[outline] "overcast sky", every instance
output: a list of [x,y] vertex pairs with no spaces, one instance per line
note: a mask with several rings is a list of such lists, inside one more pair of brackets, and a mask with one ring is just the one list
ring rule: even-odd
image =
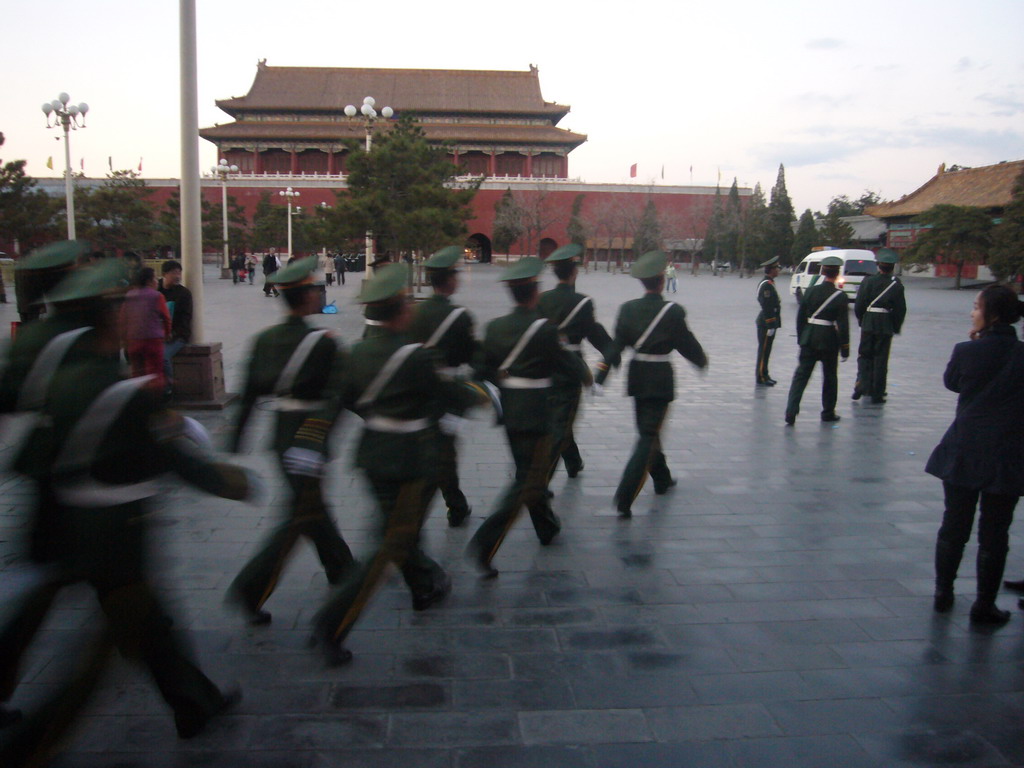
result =
[[[271,65],[525,70],[537,64],[544,98],[573,107],[560,126],[590,136],[570,157],[570,175],[591,182],[629,182],[629,165],[639,163],[638,183],[690,184],[723,184],[772,186],[781,161],[796,210],[824,208],[831,196],[873,190],[892,200],[910,192],[932,176],[940,163],[976,166],[1024,157],[1024,2],[1017,0],[860,1],[695,2],[522,0],[499,4],[476,1],[339,3],[320,0],[198,0],[200,125],[229,121],[213,100],[246,93],[261,57]],[[0,96],[0,130],[7,136],[0,158],[25,158],[33,176],[61,175],[63,152],[39,107],[63,91],[90,105],[87,129],[72,134],[72,163],[94,177],[105,174],[109,155],[117,168],[135,168],[142,158],[144,176],[180,176],[178,3],[129,0],[12,2],[2,13],[7,33],[0,54],[5,80]],[[216,163],[213,146],[201,140],[202,170]],[[44,166],[52,154],[55,171]]]

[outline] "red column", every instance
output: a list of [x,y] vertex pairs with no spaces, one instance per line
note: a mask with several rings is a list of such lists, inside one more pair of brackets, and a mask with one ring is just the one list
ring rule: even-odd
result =
[[297,152],[293,149],[290,153],[290,172],[293,176],[298,174],[298,159]]
[[525,176],[532,178],[533,174],[532,165],[532,158],[533,154],[532,151],[528,151],[526,155],[526,163]]
[[336,174],[336,161],[335,154],[333,150],[328,150],[328,155],[327,172],[330,176]]
[[458,166],[459,164],[459,152],[457,149],[453,150],[453,165]]
[[562,156],[562,171],[561,178],[568,178],[568,158],[567,154]]
[[253,149],[253,170],[254,174],[260,174],[264,173],[263,160],[262,155],[258,149]]
[[489,159],[489,170],[488,175],[492,177],[496,175],[496,151],[491,151]]

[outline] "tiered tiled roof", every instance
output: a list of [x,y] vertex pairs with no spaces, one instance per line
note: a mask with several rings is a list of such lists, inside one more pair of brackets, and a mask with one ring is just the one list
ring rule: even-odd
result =
[[944,165],[940,167],[936,175],[917,190],[894,202],[883,203],[865,208],[865,213],[880,218],[893,218],[918,215],[937,205],[944,204],[985,208],[1002,208],[1011,201],[1014,182],[1024,169],[1024,160],[1020,160],[975,168],[947,171]]

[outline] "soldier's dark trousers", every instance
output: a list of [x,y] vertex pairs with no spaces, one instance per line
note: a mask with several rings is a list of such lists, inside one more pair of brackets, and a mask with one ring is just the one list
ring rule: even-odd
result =
[[821,362],[823,375],[822,392],[822,415],[833,413],[837,402],[838,392],[838,352],[817,351],[807,347],[801,347],[797,367],[794,373],[789,394],[786,413],[795,417],[800,411],[800,403],[806,386],[817,363]]
[[583,462],[577,445],[574,438],[573,427],[578,410],[581,397],[581,389],[577,386],[571,387],[553,387],[549,399],[552,425],[551,434],[552,438],[550,468],[548,475],[548,481],[556,470],[559,458],[563,460],[566,470],[574,475],[582,468]]
[[524,506],[528,510],[538,538],[546,545],[560,530],[561,526],[550,506],[546,493],[551,451],[551,439],[549,434],[506,431],[515,466],[515,478],[500,499],[493,513],[483,522],[470,541],[468,548],[481,562],[489,564]]
[[466,498],[460,487],[458,472],[458,459],[457,436],[440,433],[438,447],[438,486],[448,510],[447,514],[449,522],[458,526],[471,512]]
[[243,568],[229,588],[230,597],[239,601],[250,613],[260,610],[274,590],[289,556],[300,536],[308,538],[314,546],[330,583],[339,583],[354,564],[352,553],[329,514],[324,503],[320,479],[285,473],[292,494],[286,519],[272,532],[259,551]]
[[344,640],[392,563],[398,568],[414,597],[428,594],[445,580],[444,570],[423,551],[420,545],[420,532],[436,486],[423,480],[401,482],[369,475],[368,479],[378,503],[381,517],[380,543],[372,559],[353,573],[328,600],[315,619],[315,636],[324,641],[339,644]]
[[756,367],[756,382],[761,383],[771,379],[769,371],[769,361],[775,336],[774,331],[770,336],[768,327],[758,323],[757,330],[758,349]]
[[0,702],[6,702],[11,698],[19,681],[19,671],[21,660],[42,625],[59,590],[71,580],[54,578],[32,586],[23,595],[18,598],[10,615],[5,617],[5,622],[0,631]]
[[892,340],[892,336],[862,331],[858,352],[858,371],[856,387],[861,394],[877,398],[883,397],[886,391],[888,363]]
[[672,480],[661,446],[660,431],[669,406],[669,401],[657,399],[644,398],[634,400],[635,414],[638,436],[633,452],[626,466],[615,494],[615,501],[620,511],[628,509],[642,488],[649,473],[657,489],[666,487]]

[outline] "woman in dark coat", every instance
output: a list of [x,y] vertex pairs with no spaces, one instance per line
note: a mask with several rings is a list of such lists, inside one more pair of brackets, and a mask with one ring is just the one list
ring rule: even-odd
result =
[[1024,494],[1024,342],[1018,341],[1013,324],[1020,318],[1023,305],[1012,289],[1003,285],[991,285],[979,293],[972,312],[971,340],[956,345],[944,376],[945,387],[959,394],[955,419],[930,457],[925,470],[943,480],[945,512],[935,548],[936,588],[933,607],[938,613],[951,610],[954,599],[953,584],[980,500],[977,565],[977,598],[970,612],[971,622],[983,624],[1004,624],[1011,615],[995,606],[1008,548],[1008,531],[1018,499]]

